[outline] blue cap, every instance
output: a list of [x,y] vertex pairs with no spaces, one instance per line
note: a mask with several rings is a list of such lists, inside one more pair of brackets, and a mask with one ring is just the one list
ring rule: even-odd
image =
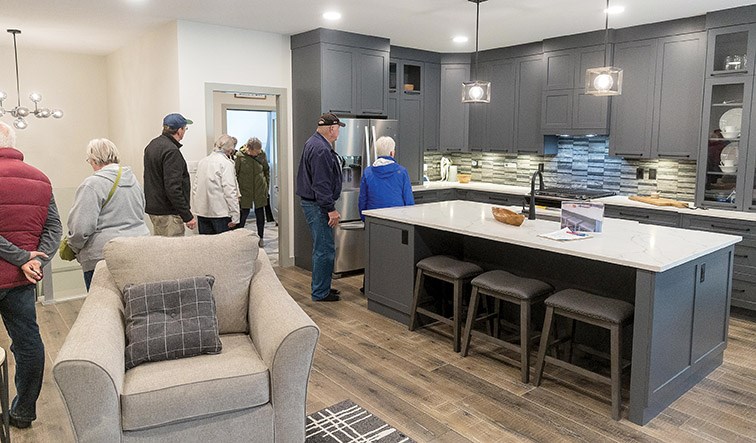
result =
[[174,129],[182,128],[189,124],[192,124],[194,121],[187,119],[180,114],[176,113],[166,115],[163,121],[163,125],[168,127]]

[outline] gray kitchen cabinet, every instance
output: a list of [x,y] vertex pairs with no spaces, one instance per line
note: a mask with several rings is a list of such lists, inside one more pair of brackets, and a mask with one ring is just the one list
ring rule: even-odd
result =
[[503,206],[522,206],[524,201],[524,196],[482,191],[474,190],[469,190],[464,197],[458,196],[458,199]]
[[[756,56],[756,24],[746,24],[737,26],[720,27],[708,30],[708,43],[706,71],[708,76],[743,74],[753,76],[754,72],[753,64]],[[734,56],[745,57],[745,61],[735,59]]]
[[456,199],[456,189],[435,189],[433,190],[425,190],[413,191],[413,197],[416,204],[437,202],[440,201],[447,201]]
[[357,65],[355,86],[357,91],[356,95],[356,104],[355,108],[358,115],[376,116],[383,116],[387,115],[387,102],[389,52],[358,48],[355,49]]
[[463,82],[470,81],[470,67],[469,63],[441,64],[440,121],[440,150],[445,152],[462,151],[468,151],[468,136],[469,106],[461,102]]
[[438,150],[440,145],[439,137],[440,123],[440,106],[441,84],[441,68],[440,64],[426,62],[424,73],[423,73],[425,85],[423,96],[423,147],[427,150]]
[[680,159],[696,159],[698,150],[701,122],[700,118],[703,101],[703,76],[705,64],[705,51],[706,33],[697,32],[667,37],[622,43],[615,45],[614,65],[624,70],[622,95],[612,97],[612,113],[610,137],[610,155],[634,158],[651,158],[666,157]]
[[548,52],[544,54],[545,71],[544,76],[544,90],[542,94],[541,133],[545,135],[563,134],[570,135],[607,134],[609,127],[608,113],[609,97],[598,97],[586,94],[584,81],[586,68],[604,66],[604,45]]
[[515,151],[520,154],[542,154],[546,153],[544,142],[540,129],[541,117],[541,102],[538,98],[542,95],[543,75],[543,55],[521,57],[516,60],[516,75],[517,93],[515,103]]
[[[472,103],[468,105],[469,107],[469,137],[468,146],[471,151],[485,151],[490,150],[491,142],[489,133],[490,127],[488,120],[488,115],[491,107],[490,103]],[[483,63],[478,66],[477,72],[474,76],[475,80],[486,81],[490,81],[491,66],[490,63]]]
[[756,311],[756,222],[741,220],[733,220],[702,216],[682,215],[682,228],[736,235],[743,237],[743,241],[735,245],[733,275],[731,294],[731,305],[738,307]]
[[680,227],[681,223],[681,216],[677,212],[671,211],[657,210],[640,208],[623,206],[616,206],[606,205],[604,213],[605,217],[637,221],[644,224],[648,224],[673,227]]
[[[423,144],[423,120],[424,84],[422,74],[425,65],[421,62],[396,59],[391,59],[389,71],[389,117],[399,120],[399,137],[396,150],[396,160],[407,169],[412,183],[417,184],[422,182]],[[403,85],[412,85],[408,89]]]
[[382,116],[388,113],[388,61],[388,52],[330,44],[322,44],[323,68],[323,111],[339,114],[352,115]]
[[491,101],[488,105],[487,123],[489,142],[487,143],[489,150],[497,152],[515,152],[515,109],[514,105],[517,94],[516,72],[517,64],[515,60],[503,60],[490,62],[491,97]]

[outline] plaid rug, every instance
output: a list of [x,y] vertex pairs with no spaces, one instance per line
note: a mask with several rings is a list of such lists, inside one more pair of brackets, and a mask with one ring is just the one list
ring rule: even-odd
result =
[[392,443],[414,443],[414,441],[358,405],[349,400],[345,400],[335,405],[323,409],[312,414],[307,417],[306,434],[306,443],[337,443],[356,442],[361,443],[365,442]]

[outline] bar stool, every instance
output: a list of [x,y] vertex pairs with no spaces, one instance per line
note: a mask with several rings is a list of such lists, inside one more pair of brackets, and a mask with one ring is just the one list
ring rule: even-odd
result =
[[0,442],[10,442],[9,407],[9,379],[7,355],[4,348],[0,347],[0,406],[2,413],[2,422],[0,425]]
[[[619,421],[621,413],[622,328],[632,323],[634,308],[632,304],[619,300],[612,299],[596,295],[575,289],[568,289],[557,292],[544,301],[547,307],[537,360],[535,379],[535,385],[540,386],[545,361],[569,370],[596,381],[607,383],[611,386],[612,418]],[[574,336],[574,324],[575,320],[605,328],[610,331],[610,356],[611,368],[610,377],[606,377],[582,368],[576,365],[546,355],[547,348],[564,341],[559,339],[549,344],[549,337],[554,320],[554,315],[559,315],[571,319],[573,323],[572,331]]]
[[[531,309],[533,305],[542,301],[553,292],[553,287],[549,284],[539,280],[520,277],[502,270],[492,270],[475,277],[471,282],[473,288],[466,324],[463,335],[462,350],[462,355],[466,356],[468,352],[471,336],[482,337],[494,342],[503,347],[520,353],[520,362],[505,356],[500,357],[512,364],[521,368],[521,379],[523,383],[528,383],[530,370],[531,332]],[[519,306],[520,313],[519,340],[519,345],[498,338],[498,319],[500,311],[500,301],[511,303]],[[495,312],[476,318],[480,297],[493,297],[496,301]],[[497,321],[493,336],[472,329],[474,324],[479,321],[487,320],[492,317],[496,317]]]
[[[484,271],[476,264],[463,261],[447,256],[438,255],[425,258],[417,263],[417,270],[412,307],[411,306],[409,331],[415,331],[418,313],[453,327],[454,342],[453,346],[454,352],[459,352],[461,339],[462,305],[462,293],[464,284]],[[429,277],[453,284],[453,314],[450,319],[440,314],[418,306],[425,277]]]

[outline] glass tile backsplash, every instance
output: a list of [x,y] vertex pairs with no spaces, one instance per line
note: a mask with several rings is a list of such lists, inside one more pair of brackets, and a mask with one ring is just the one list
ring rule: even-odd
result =
[[[595,137],[591,138],[567,138],[559,140],[558,153],[554,156],[509,154],[486,152],[454,152],[450,153],[426,152],[423,160],[428,167],[426,174],[430,180],[440,180],[440,157],[448,157],[458,168],[458,173],[471,173],[473,181],[529,187],[531,176],[540,163],[544,163],[544,181],[546,186],[565,186],[613,191],[619,195],[647,195],[658,191],[662,197],[691,202],[695,200],[696,162],[691,160],[653,159],[646,160],[630,159],[609,156],[606,138]],[[643,178],[638,178],[638,169],[642,169]]]

